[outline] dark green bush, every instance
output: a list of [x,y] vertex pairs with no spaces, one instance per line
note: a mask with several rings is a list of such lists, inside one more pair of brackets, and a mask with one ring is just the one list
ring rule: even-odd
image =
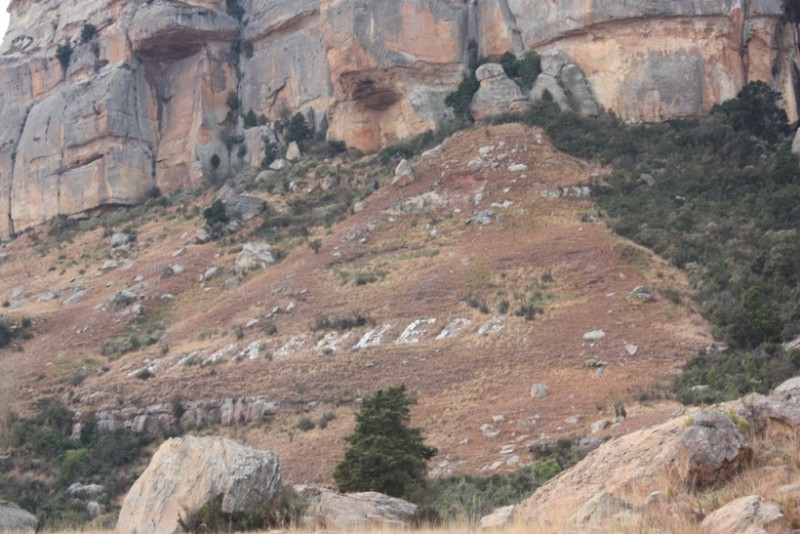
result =
[[331,330],[345,331],[364,326],[370,324],[374,324],[374,320],[370,317],[359,312],[355,312],[350,316],[336,317],[332,317],[321,315],[316,318],[315,322],[311,327],[312,331]]
[[93,24],[86,22],[83,26],[81,31],[80,38],[81,43],[87,43],[95,37],[97,33],[97,28]]
[[250,128],[258,126],[258,119],[254,111],[250,109],[244,118],[244,128]]
[[312,130],[303,114],[298,112],[293,115],[285,129],[284,133],[284,137],[287,143],[304,141],[312,138],[313,134]]
[[56,57],[60,64],[63,72],[67,73],[66,72],[68,68],[73,52],[72,48],[68,43],[59,45],[56,50]]

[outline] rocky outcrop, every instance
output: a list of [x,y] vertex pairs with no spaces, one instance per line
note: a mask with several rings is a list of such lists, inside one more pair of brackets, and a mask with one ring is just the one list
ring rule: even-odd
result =
[[346,494],[338,494],[330,492],[326,492],[321,495],[315,514],[317,521],[326,527],[350,531],[362,529],[369,526],[402,526],[410,524],[416,518],[417,506],[401,499],[391,497],[375,492],[369,492]]
[[752,456],[752,450],[744,436],[727,414],[715,411],[698,413],[692,419],[691,425],[682,433],[680,453],[681,475],[687,486],[692,489],[702,488],[724,479],[744,464]]
[[766,501],[760,496],[754,495],[737,499],[719,508],[705,518],[701,524],[702,531],[707,534],[757,534],[771,532],[791,532],[781,506],[777,503],[770,501]]
[[525,111],[528,103],[519,86],[507,76],[502,66],[494,63],[489,63],[479,66],[475,74],[481,86],[473,97],[470,107],[471,115],[478,121],[488,119],[494,116],[504,113]]
[[154,455],[148,467],[137,480],[124,499],[115,531],[121,533],[177,534],[184,531],[179,524],[179,518],[186,519],[207,504],[218,502],[223,515],[242,517],[258,508],[270,506],[281,490],[281,467],[276,453],[252,449],[230,440],[211,437],[185,437],[167,440]]
[[72,430],[73,439],[79,438],[81,427],[89,416],[94,417],[99,432],[107,432],[123,428],[157,437],[163,436],[177,428],[186,430],[199,429],[209,426],[230,426],[262,423],[271,419],[278,412],[278,404],[263,396],[247,397],[166,402],[142,407],[131,407],[115,410],[79,413]]
[[[466,2],[447,0],[273,0],[238,0],[239,14],[220,0],[156,1],[87,0],[78,8],[65,0],[11,1],[11,26],[0,50],[0,237],[15,234],[58,214],[74,215],[106,206],[137,204],[157,190],[166,193],[224,177],[246,165],[259,165],[264,153],[264,138],[274,142],[277,136],[269,124],[244,128],[241,116],[252,112],[274,126],[299,110],[328,135],[358,150],[373,151],[396,140],[437,128],[451,116],[443,101],[462,79],[473,38],[478,44],[478,55],[496,58],[509,49],[519,56],[527,50],[554,51],[530,96],[535,100],[549,94],[561,106],[589,116],[604,107],[629,120],[657,121],[697,114],[734,95],[748,80],[765,80],[784,92],[790,117],[797,117],[792,76],[797,48],[782,16],[781,0],[589,2],[585,0]],[[495,70],[486,79],[476,109],[477,117],[524,105],[514,85]],[[95,36],[83,43],[80,34],[87,23],[98,29]],[[73,51],[62,66],[56,55],[59,45]]]
[[271,245],[264,243],[247,243],[243,245],[242,250],[237,256],[235,262],[234,269],[237,274],[248,271],[263,269],[274,264],[275,261],[270,251]]
[[658,121],[695,114],[733,96],[746,81],[765,79],[788,96],[786,103],[792,116],[796,116],[794,84],[790,73],[796,59],[792,38],[782,19],[783,10],[781,0],[672,1],[640,0],[628,2],[569,0],[538,2],[531,0],[504,0],[481,7],[477,31],[482,54],[496,57],[508,49],[520,54],[522,50],[556,48],[569,56],[584,74],[600,106],[630,120]]
[[7,501],[0,501],[0,532],[11,534],[32,534],[37,531],[38,522],[37,518],[17,505]]
[[570,60],[563,52],[553,49],[547,49],[541,53],[542,72],[537,79],[529,94],[531,101],[536,102],[545,99],[548,92],[550,97],[563,111],[571,111],[583,116],[592,116],[600,114],[600,109],[593,96],[592,91],[581,69]]

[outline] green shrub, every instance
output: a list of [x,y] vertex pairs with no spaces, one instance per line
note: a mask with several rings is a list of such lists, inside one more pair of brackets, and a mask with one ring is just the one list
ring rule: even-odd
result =
[[300,430],[305,432],[314,429],[316,425],[313,420],[307,417],[303,417],[299,419],[299,420],[296,426]]
[[479,477],[467,475],[454,476],[429,480],[421,500],[420,515],[424,521],[435,524],[459,522],[464,522],[470,525],[476,525],[483,516],[500,507],[518,503],[532,494],[544,480],[538,478],[532,467],[528,466],[511,473],[486,477]]
[[345,331],[364,326],[370,324],[374,324],[374,320],[370,317],[359,312],[355,312],[350,316],[336,317],[332,318],[328,316],[321,315],[316,318],[315,322],[311,327],[312,331],[331,330]]
[[224,203],[220,200],[216,200],[213,204],[202,212],[207,225],[212,226],[218,223],[226,223],[230,220]]

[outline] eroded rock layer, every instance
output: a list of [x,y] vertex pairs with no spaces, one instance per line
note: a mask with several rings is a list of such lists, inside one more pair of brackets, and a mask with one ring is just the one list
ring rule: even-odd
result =
[[[372,152],[396,140],[440,126],[451,114],[443,101],[462,79],[471,39],[478,43],[479,53],[494,58],[509,50],[519,55],[530,49],[557,49],[567,58],[587,95],[565,94],[565,98],[589,99],[629,120],[656,121],[695,115],[732,96],[749,80],[761,79],[784,92],[790,117],[798,116],[791,72],[795,71],[796,28],[783,17],[781,0],[703,0],[699,1],[523,0],[241,0],[229,3],[223,0],[13,0],[10,7],[13,22],[0,50],[0,236],[10,236],[60,214],[74,215],[104,206],[139,203],[158,188],[162,193],[195,186],[207,178],[227,174],[245,164],[259,163],[260,140],[271,131],[248,136],[240,117],[250,112],[271,122],[301,110],[318,126],[327,125],[327,137],[344,141],[350,147]],[[231,148],[243,136],[247,151]],[[88,24],[97,31],[93,36],[84,31]],[[562,74],[569,83],[572,70]]]

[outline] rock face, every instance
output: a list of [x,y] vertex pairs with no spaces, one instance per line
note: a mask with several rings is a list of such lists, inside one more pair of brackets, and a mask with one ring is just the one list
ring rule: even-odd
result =
[[691,425],[684,432],[681,438],[680,456],[681,460],[681,475],[688,488],[701,488],[712,484],[731,474],[752,456],[752,451],[745,437],[739,430],[729,416],[721,412],[712,411],[700,413],[694,416]]
[[[791,530],[786,523],[783,511],[779,504],[771,501],[766,501],[760,496],[754,495],[737,499],[716,510],[705,518],[701,524],[703,532],[709,534],[756,534],[783,531],[790,532]],[[782,526],[783,530],[776,530]]]
[[275,453],[251,449],[230,440],[219,438],[184,437],[168,440],[156,452],[147,469],[134,484],[124,500],[115,532],[126,533],[177,534],[182,531],[178,524],[178,517],[184,518],[219,498],[222,512],[231,515],[247,514],[260,506],[270,505],[281,489],[281,471],[279,459]]
[[413,521],[417,512],[417,506],[404,500],[391,497],[375,492],[356,493],[343,495],[330,492],[322,494],[316,510],[316,518],[324,527],[346,530],[356,530],[371,525],[400,526],[407,525]]
[[5,501],[0,501],[0,532],[12,534],[32,534],[36,531],[38,524],[38,519],[34,516],[13,503]]
[[[509,50],[519,55],[533,47],[543,54],[545,71],[529,96],[535,100],[548,92],[559,105],[589,115],[604,107],[629,120],[658,121],[695,114],[735,95],[747,80],[766,80],[785,94],[790,118],[798,116],[792,75],[797,51],[783,17],[782,0],[673,1],[501,0],[486,2],[447,0],[273,0],[238,0],[243,12],[230,14],[222,0],[158,0],[87,0],[79,5],[67,0],[11,0],[11,26],[0,49],[0,237],[11,236],[58,214],[73,215],[103,207],[143,202],[157,187],[163,193],[196,186],[208,178],[224,177],[246,165],[259,165],[266,139],[278,139],[270,124],[244,128],[239,117],[251,112],[273,123],[288,113],[303,112],[315,126],[326,122],[328,137],[364,151],[373,151],[402,138],[436,128],[452,115],[443,102],[463,77],[471,39],[478,43],[478,55],[496,58]],[[526,99],[495,67],[487,67],[475,110],[478,116],[522,106]],[[98,33],[87,43],[79,39],[84,23],[94,24]],[[62,65],[56,54],[58,46],[70,46],[73,55]],[[241,138],[239,148],[225,143]]]

